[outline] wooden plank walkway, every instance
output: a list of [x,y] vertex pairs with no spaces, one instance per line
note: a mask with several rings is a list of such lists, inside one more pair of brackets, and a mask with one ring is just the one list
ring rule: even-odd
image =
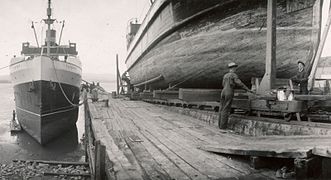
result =
[[[105,102],[88,103],[92,120],[92,127],[96,139],[100,140],[106,147],[107,154],[112,166],[108,169],[113,178],[120,179],[203,179],[236,178],[245,177],[265,179],[276,179],[273,171],[269,170],[260,171],[252,169],[246,161],[242,160],[234,159],[208,152],[198,148],[205,147],[214,148],[214,151],[218,151],[222,147],[243,147],[250,148],[254,140],[261,148],[264,143],[271,144],[270,148],[278,148],[271,142],[283,143],[279,146],[292,148],[293,142],[298,141],[296,148],[305,143],[304,138],[297,137],[297,139],[292,142],[285,138],[277,137],[270,139],[264,137],[253,139],[253,137],[242,136],[229,133],[225,133],[205,123],[188,116],[169,111],[154,105],[139,101],[132,101],[121,99],[109,99],[109,107],[105,107]],[[307,147],[303,146],[305,148],[297,150],[297,154],[291,156],[305,157],[311,153],[306,151]],[[315,143],[308,144],[308,149]],[[308,142],[314,142],[317,139],[312,139]],[[272,150],[278,152],[278,150]]]

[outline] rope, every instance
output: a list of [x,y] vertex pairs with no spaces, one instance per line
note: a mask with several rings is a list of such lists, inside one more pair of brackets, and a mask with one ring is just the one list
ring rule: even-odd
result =
[[63,88],[60,82],[59,81],[57,74],[56,68],[55,67],[54,60],[52,60],[53,67],[55,74],[57,82],[63,95],[69,104],[70,104],[75,107],[79,107],[79,106],[83,105],[86,100],[85,96],[83,102],[79,103],[80,104],[75,104],[72,102],[70,100],[67,96],[63,89]]
[[9,67],[11,65],[6,65],[8,66],[1,67],[0,70],[4,69]]

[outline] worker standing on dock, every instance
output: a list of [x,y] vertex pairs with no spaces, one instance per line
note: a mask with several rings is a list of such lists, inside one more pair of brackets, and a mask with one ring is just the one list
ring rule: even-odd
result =
[[298,70],[297,74],[293,77],[292,76],[292,80],[293,82],[298,84],[300,88],[300,94],[308,94],[308,77],[306,75],[305,69],[305,65],[302,61],[298,61]]
[[242,83],[235,72],[238,66],[236,63],[232,62],[228,64],[229,71],[228,73],[224,75],[222,84],[223,88],[221,93],[221,97],[219,115],[219,124],[218,124],[220,129],[226,129],[227,127],[228,120],[231,109],[232,102],[234,95],[234,90],[235,86],[238,86],[245,90],[249,92],[252,92],[246,85]]

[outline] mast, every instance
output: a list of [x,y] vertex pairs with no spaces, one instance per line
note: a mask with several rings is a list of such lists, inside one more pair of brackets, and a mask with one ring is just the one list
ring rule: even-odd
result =
[[46,37],[47,54],[47,56],[50,56],[50,47],[54,42],[55,44],[55,30],[51,30],[51,26],[54,22],[56,20],[51,18],[52,13],[51,4],[51,0],[48,0],[47,17],[47,19],[44,19],[45,24],[47,24]]

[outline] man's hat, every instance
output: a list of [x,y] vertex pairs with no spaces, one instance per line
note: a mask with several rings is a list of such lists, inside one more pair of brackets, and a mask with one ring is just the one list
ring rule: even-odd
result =
[[305,63],[300,60],[296,63],[300,64],[301,63],[304,67],[305,65]]
[[228,64],[228,68],[238,67],[238,65],[236,63],[232,62]]

